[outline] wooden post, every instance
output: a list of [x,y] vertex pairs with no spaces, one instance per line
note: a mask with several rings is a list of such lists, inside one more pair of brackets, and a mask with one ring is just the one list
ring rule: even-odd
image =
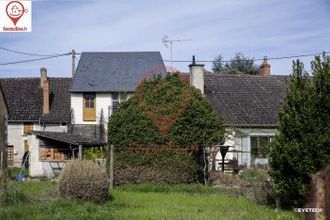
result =
[[82,145],[79,145],[79,149],[78,158],[80,160],[82,160]]
[[112,145],[110,145],[110,156],[109,167],[110,165],[109,169],[110,168],[109,170],[110,174],[109,172],[110,184],[110,189],[114,188],[113,187],[113,181],[114,183],[113,178],[114,175],[113,168],[114,170],[113,165],[113,158],[114,154],[113,156],[114,152],[113,154],[114,150],[113,152],[114,146]]

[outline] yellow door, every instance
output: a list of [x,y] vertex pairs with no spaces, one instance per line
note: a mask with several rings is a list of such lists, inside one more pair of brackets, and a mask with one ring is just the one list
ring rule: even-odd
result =
[[83,101],[83,120],[86,121],[95,121],[96,119],[96,105],[95,94],[90,93],[88,94],[84,94]]

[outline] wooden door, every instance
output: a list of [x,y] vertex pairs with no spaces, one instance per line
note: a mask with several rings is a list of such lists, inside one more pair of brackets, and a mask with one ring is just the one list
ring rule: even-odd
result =
[[86,121],[95,121],[96,119],[96,101],[95,94],[93,93],[87,93],[89,94],[84,94],[83,99],[83,120]]
[[7,162],[8,166],[13,166],[14,164],[14,147],[12,145],[8,145],[7,150]]

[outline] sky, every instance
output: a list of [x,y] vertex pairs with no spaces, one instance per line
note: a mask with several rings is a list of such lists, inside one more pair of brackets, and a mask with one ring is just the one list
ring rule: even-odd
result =
[[[212,61],[219,53],[227,60],[233,57],[237,52],[241,52],[247,56],[256,58],[269,57],[278,57],[302,54],[316,53],[322,51],[330,51],[330,0],[203,0],[169,0],[165,1],[153,0],[142,0],[136,1],[118,0],[40,0],[32,2],[32,33],[6,33],[0,32],[0,47],[31,53],[47,54],[68,53],[74,48],[78,53],[85,51],[160,51],[164,60],[170,60],[170,50],[162,44],[162,39],[166,34],[171,39],[192,39],[191,41],[179,42],[173,44],[173,60],[191,60],[193,54],[198,61]],[[40,67],[46,67],[50,77],[71,77],[71,56],[66,56],[47,60],[12,65],[0,66],[0,77],[26,77],[39,76]],[[286,75],[291,73],[292,59],[270,61],[272,75]],[[29,56],[20,55],[0,50],[0,63],[37,58]],[[174,63],[173,66],[181,71],[188,71],[188,63]],[[302,59],[305,63],[306,70],[310,70],[310,62],[313,57],[306,57]],[[207,70],[212,69],[212,62],[204,63]]]

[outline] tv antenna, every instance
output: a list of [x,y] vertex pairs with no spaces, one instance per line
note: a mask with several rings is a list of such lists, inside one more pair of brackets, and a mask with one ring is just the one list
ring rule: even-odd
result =
[[169,39],[167,35],[165,35],[162,39],[162,41],[165,47],[170,48],[170,60],[171,72],[173,68],[173,43],[175,42],[192,41],[192,39]]

